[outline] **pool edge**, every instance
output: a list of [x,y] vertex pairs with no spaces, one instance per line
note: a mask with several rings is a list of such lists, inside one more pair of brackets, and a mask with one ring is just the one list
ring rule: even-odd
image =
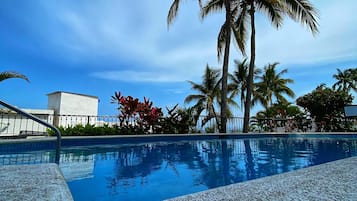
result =
[[207,201],[240,200],[244,201],[273,200],[353,200],[357,199],[357,192],[354,190],[357,189],[357,168],[355,168],[357,164],[357,156],[326,163],[297,170],[290,172],[275,175],[230,185],[182,196],[175,198],[168,199],[165,201]]
[[0,200],[22,200],[24,201],[31,200],[64,201],[73,201],[73,198],[63,175],[57,164],[51,163],[46,164],[26,165],[14,165],[0,166]]

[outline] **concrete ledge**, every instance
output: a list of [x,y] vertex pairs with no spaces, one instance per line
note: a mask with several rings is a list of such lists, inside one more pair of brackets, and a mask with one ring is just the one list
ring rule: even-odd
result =
[[20,165],[0,166],[0,201],[16,200],[21,201],[39,200],[54,201],[73,201],[73,199],[66,182],[57,164],[40,164],[36,165]]
[[202,201],[206,200],[213,201],[259,201],[300,200],[307,200],[311,201],[318,200],[336,200],[340,201],[345,200],[357,200],[357,157],[353,157],[345,159],[316,166],[306,168],[295,171],[249,181],[217,188],[168,200],[173,201]]

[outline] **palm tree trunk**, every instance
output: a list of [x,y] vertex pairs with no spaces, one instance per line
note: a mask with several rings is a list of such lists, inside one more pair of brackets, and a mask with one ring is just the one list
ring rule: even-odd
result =
[[250,113],[252,96],[253,84],[254,69],[255,63],[255,18],[254,16],[255,12],[254,1],[251,1],[251,6],[250,4],[251,10],[250,9],[251,23],[251,55],[249,69],[247,87],[247,92],[245,104],[244,119],[243,128],[243,132],[246,133],[249,131],[249,125]]
[[224,58],[222,70],[222,90],[221,99],[222,103],[221,110],[221,116],[220,133],[226,133],[227,115],[227,107],[228,109],[227,102],[227,96],[228,86],[227,82],[228,78],[228,72],[229,52],[230,48],[231,32],[231,11],[230,4],[231,6],[230,0],[225,0],[224,3],[225,3],[226,13],[225,29],[226,35],[225,43]]

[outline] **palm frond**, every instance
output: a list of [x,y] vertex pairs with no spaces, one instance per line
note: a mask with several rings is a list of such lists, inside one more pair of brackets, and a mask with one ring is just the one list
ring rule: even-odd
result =
[[[167,17],[167,26],[169,27],[173,22],[176,18],[177,16],[181,1],[182,0],[174,0],[170,7]],[[202,0],[198,0],[198,3],[201,9],[202,9]]]
[[319,32],[318,27],[319,25],[317,21],[318,17],[318,12],[308,0],[282,0],[285,4],[284,8],[285,8],[288,15],[294,20],[302,23],[305,25],[307,25],[310,30],[314,35],[318,33]]
[[283,5],[282,7],[281,1],[271,0],[258,0],[260,1],[256,1],[257,8],[262,11],[266,13],[270,19],[271,23],[277,28],[279,28],[282,24],[283,21],[282,10]]
[[184,102],[187,103],[191,103],[193,101],[201,102],[200,100],[206,99],[205,98],[205,96],[204,95],[200,95],[194,94],[195,95],[190,95],[185,98]]
[[247,28],[246,30],[247,22],[248,22],[250,18],[249,18],[247,10],[247,6],[242,6],[241,9],[243,9],[239,12],[237,20],[235,22],[232,27],[233,32],[234,36],[234,40],[242,54],[244,55],[242,56],[246,56],[245,47],[245,45],[247,41]]
[[170,24],[172,24],[177,15],[179,7],[181,0],[174,0],[170,7],[167,17],[167,26],[169,27]]
[[189,82],[191,84],[191,88],[194,90],[198,91],[202,94],[205,94],[207,91],[204,86],[203,86],[192,81],[186,81]]
[[26,80],[28,82],[30,82],[28,78],[24,75],[16,72],[4,71],[6,72],[1,72],[0,75],[0,82],[7,79],[14,78],[18,78]]
[[220,31],[218,35],[217,42],[217,54],[218,60],[221,60],[226,41],[226,24],[223,24],[221,27]]
[[202,7],[201,12],[201,17],[202,19],[206,17],[208,15],[214,12],[220,11],[224,9],[224,0],[210,0]]

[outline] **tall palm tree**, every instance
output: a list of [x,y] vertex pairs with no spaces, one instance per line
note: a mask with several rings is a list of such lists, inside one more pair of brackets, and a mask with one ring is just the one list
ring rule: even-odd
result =
[[315,9],[311,3],[307,0],[240,0],[240,11],[238,19],[236,23],[238,28],[239,28],[238,32],[241,33],[240,39],[244,41],[246,37],[244,36],[249,25],[251,33],[250,36],[250,61],[248,79],[247,92],[246,96],[244,117],[243,132],[248,132],[249,128],[250,109],[252,103],[253,79],[254,75],[255,57],[255,15],[256,11],[261,11],[266,14],[267,14],[272,24],[278,29],[282,24],[284,14],[287,15],[292,19],[303,24],[308,26],[311,32],[314,34],[318,33],[317,13]]
[[337,81],[332,86],[334,90],[341,90],[347,92],[349,92],[352,88],[356,93],[357,91],[357,69],[347,69],[343,71],[342,71],[339,69],[337,69],[338,73],[333,75],[333,79],[334,77]]
[[205,71],[205,72],[202,78],[202,84],[198,84],[194,82],[190,81],[188,81],[191,85],[193,90],[194,90],[198,92],[198,94],[194,94],[190,95],[185,98],[185,103],[190,103],[194,101],[196,102],[192,108],[195,110],[198,115],[202,113],[205,109],[206,113],[206,117],[208,117],[204,120],[207,121],[211,119],[212,118],[216,118],[216,121],[218,117],[215,110],[215,105],[216,105],[219,92],[220,88],[219,89],[220,77],[220,72],[218,69],[214,69],[210,68],[207,64]]
[[258,101],[267,109],[273,106],[273,97],[278,102],[282,103],[286,103],[288,102],[284,96],[285,95],[293,98],[295,95],[293,91],[286,85],[290,83],[294,83],[292,79],[288,79],[282,78],[283,74],[287,73],[287,68],[277,73],[275,68],[279,63],[274,63],[268,65],[264,67],[264,71],[262,76],[258,76],[259,82],[255,83],[256,91],[254,101]]
[[[232,32],[233,32],[237,46],[244,52],[244,45],[239,37],[244,34],[239,33],[239,29],[234,22],[238,20],[239,4],[240,0],[207,0],[203,6],[202,1],[198,0],[201,8],[201,16],[203,19],[208,15],[214,12],[219,11],[225,11],[225,20],[222,26],[218,35],[217,44],[218,59],[220,60],[222,56],[222,52],[224,51],[223,56],[221,97],[221,124],[220,133],[226,133],[226,128],[228,109],[227,99],[228,89],[228,70],[229,54]],[[169,25],[171,24],[177,15],[178,10],[181,0],[174,0],[170,8],[167,19]]]
[[[234,60],[235,66],[236,68],[232,75],[230,73],[229,77],[231,81],[229,85],[229,91],[231,91],[231,97],[229,98],[234,98],[235,96],[239,94],[241,103],[240,105],[242,109],[243,107],[245,102],[246,96],[247,83],[248,73],[249,65],[248,67],[247,59],[245,59],[241,62],[237,60]],[[255,77],[261,73],[261,69],[257,68],[255,70]]]
[[24,75],[19,73],[6,71],[4,72],[0,72],[0,82],[5,80],[7,79],[14,78],[18,78],[26,80],[28,83],[29,81],[29,79]]

